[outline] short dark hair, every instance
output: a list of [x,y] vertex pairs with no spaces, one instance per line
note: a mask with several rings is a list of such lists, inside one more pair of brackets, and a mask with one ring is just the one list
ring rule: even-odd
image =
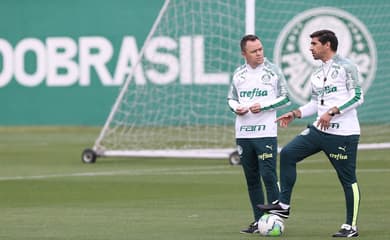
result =
[[338,47],[338,40],[334,32],[333,31],[324,29],[325,30],[321,30],[313,32],[310,36],[312,38],[317,37],[319,41],[323,44],[327,43],[325,42],[330,42],[330,46],[332,50],[336,52]]
[[259,40],[259,37],[253,34],[249,34],[247,35],[246,35],[242,38],[240,43],[241,51],[245,51],[246,45],[246,44],[248,41],[252,41]]

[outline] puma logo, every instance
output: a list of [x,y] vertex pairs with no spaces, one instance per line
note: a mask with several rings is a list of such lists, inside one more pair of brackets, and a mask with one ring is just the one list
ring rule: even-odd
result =
[[272,150],[272,145],[266,145],[265,147],[271,150]]
[[343,151],[344,153],[346,150],[346,146],[342,147],[338,147],[338,149]]

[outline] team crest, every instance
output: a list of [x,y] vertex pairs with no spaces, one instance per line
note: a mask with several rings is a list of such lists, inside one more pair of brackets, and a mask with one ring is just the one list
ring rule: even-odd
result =
[[[339,41],[338,54],[344,57],[351,59],[359,68],[359,82],[363,89],[367,91],[375,77],[377,62],[377,55],[375,43],[370,33],[362,22],[353,15],[343,10],[337,8],[325,7],[320,7],[303,12],[294,17],[284,28],[279,35],[274,48],[274,62],[281,67],[286,79],[291,98],[298,104],[305,104],[310,100],[311,94],[311,88],[309,79],[313,70],[321,64],[319,60],[314,60],[310,51],[310,34],[315,31],[322,29],[328,29],[334,31]],[[338,71],[332,73],[331,77],[337,76]]]
[[336,79],[338,75],[339,71],[338,73],[338,70],[334,70],[331,74],[331,78],[334,79]]
[[271,78],[268,74],[264,74],[266,75],[263,75],[261,79],[263,83],[267,83],[270,82]]

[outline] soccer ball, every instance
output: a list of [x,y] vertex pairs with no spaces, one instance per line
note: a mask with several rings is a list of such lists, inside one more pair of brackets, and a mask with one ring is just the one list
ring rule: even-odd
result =
[[258,224],[258,229],[261,235],[266,236],[279,236],[283,233],[284,229],[284,222],[282,218],[276,215],[272,214],[265,214],[259,219]]

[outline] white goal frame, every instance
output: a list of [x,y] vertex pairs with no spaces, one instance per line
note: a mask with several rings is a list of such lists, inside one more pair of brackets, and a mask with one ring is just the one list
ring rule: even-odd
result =
[[[165,1],[156,19],[153,24],[151,29],[140,51],[137,62],[132,68],[125,81],[120,91],[100,133],[94,144],[93,149],[87,149],[83,154],[83,162],[94,162],[97,157],[156,157],[205,158],[211,158],[215,159],[220,158],[228,158],[237,157],[237,154],[234,148],[206,149],[195,149],[173,150],[128,150],[124,149],[120,150],[115,150],[107,149],[101,144],[109,129],[111,123],[128,89],[130,83],[135,73],[137,68],[141,63],[148,43],[151,39],[160,23],[162,18],[166,12],[171,1],[172,0],[165,0]],[[256,0],[245,0],[245,32],[248,34],[255,33],[255,10]],[[381,149],[390,148],[390,143],[374,143],[370,144],[359,144],[359,149]]]

